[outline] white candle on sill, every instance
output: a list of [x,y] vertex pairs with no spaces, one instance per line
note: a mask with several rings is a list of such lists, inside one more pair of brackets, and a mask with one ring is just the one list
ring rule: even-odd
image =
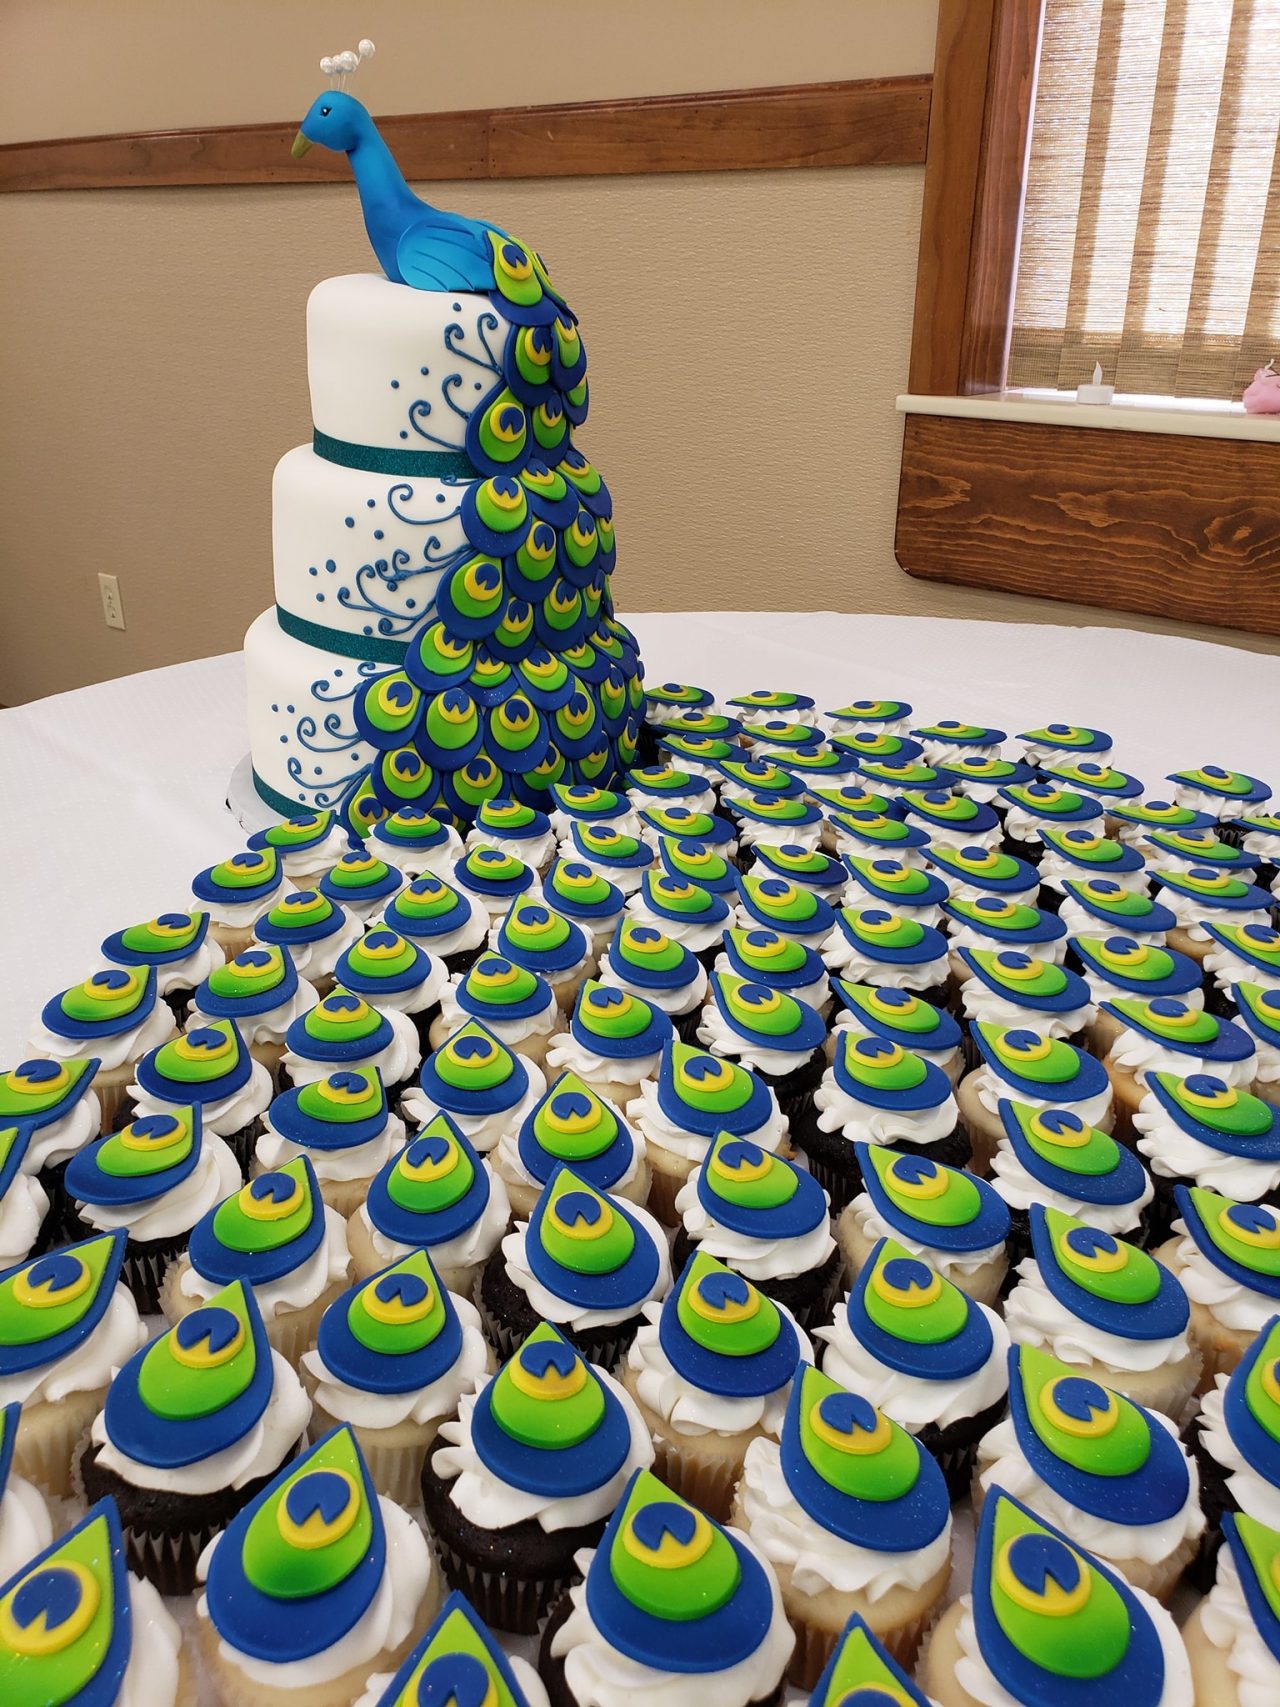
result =
[[1115,393],[1115,386],[1103,383],[1103,370],[1100,362],[1096,362],[1091,383],[1083,383],[1078,386],[1076,392],[1076,403],[1086,404],[1107,405],[1112,403]]

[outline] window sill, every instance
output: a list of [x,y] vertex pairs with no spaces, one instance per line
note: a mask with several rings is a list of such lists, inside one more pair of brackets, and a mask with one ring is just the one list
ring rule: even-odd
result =
[[896,407],[903,414],[1175,435],[1225,440],[1280,442],[1280,416],[1247,415],[1241,405],[1175,400],[1162,406],[1145,399],[1118,400],[1108,405],[1080,404],[1060,393],[1025,392],[962,397],[903,394],[897,398]]

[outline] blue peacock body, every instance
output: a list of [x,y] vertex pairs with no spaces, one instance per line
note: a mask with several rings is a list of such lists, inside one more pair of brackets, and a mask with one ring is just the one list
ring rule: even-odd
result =
[[[461,457],[455,431],[445,436],[429,402],[409,408],[407,434],[450,459],[464,545],[453,551],[435,587],[434,603],[409,630],[402,667],[366,676],[352,701],[356,729],[376,756],[349,784],[342,807],[350,829],[362,834],[383,815],[411,803],[460,821],[470,821],[482,800],[509,796],[540,806],[556,782],[611,782],[634,761],[643,714],[642,668],[635,639],[614,614],[610,580],[616,557],[612,501],[604,479],[574,441],[590,409],[587,355],[576,317],[535,250],[497,227],[433,208],[411,192],[364,106],[342,91],[319,96],[302,124],[295,155],[315,141],[348,154],[369,239],[387,278],[417,290],[476,292],[489,298],[483,357],[450,342],[483,394],[465,410],[446,389],[442,403],[466,424]],[[392,452],[381,467],[393,475],[400,465]]]

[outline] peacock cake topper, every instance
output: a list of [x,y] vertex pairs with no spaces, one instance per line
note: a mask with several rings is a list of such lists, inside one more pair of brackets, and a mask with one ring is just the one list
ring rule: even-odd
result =
[[[412,448],[385,451],[316,438],[317,453],[376,474],[435,476],[466,539],[441,567],[432,600],[393,635],[397,669],[366,676],[351,706],[361,749],[373,759],[353,774],[340,802],[347,829],[363,836],[387,814],[415,805],[449,821],[470,822],[483,801],[501,797],[544,808],[554,783],[612,782],[634,762],[643,713],[642,671],[634,638],[615,618],[609,580],[616,556],[610,491],[573,439],[588,414],[587,356],[575,317],[536,250],[493,224],[434,207],[411,190],[367,109],[345,87],[375,48],[366,40],[320,63],[331,85],[311,103],[292,148],[296,159],[316,144],[347,156],[370,244],[388,281],[415,292],[479,295],[480,352],[469,347],[462,323],[444,325],[447,355],[473,371],[445,382],[440,402],[412,404],[401,436]],[[380,621],[369,656],[385,663],[390,626]],[[460,454],[457,423],[444,420],[446,410],[466,425]],[[451,299],[446,311],[462,315],[464,303]]]

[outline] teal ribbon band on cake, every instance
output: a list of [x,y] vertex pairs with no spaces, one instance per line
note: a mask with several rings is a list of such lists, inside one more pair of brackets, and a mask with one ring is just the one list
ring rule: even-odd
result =
[[365,445],[334,438],[316,429],[313,433],[313,449],[318,456],[327,461],[371,473],[441,478],[452,475],[468,480],[481,478],[465,452],[441,452],[395,449]]
[[252,768],[252,777],[255,790],[264,803],[284,818],[289,819],[308,809],[308,802],[295,798],[291,798],[279,792],[261,778],[256,768]]
[[398,665],[403,663],[407,649],[407,642],[382,636],[355,634],[329,627],[298,617],[277,604],[276,615],[279,628],[291,637],[317,648],[356,660]]

